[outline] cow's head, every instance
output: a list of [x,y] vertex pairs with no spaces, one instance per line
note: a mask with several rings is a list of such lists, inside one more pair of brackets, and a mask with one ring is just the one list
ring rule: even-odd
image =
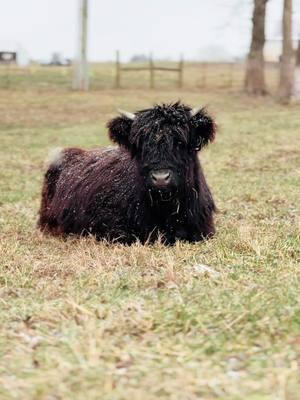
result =
[[167,199],[183,185],[185,185],[188,178],[188,173],[196,162],[196,153],[215,138],[216,124],[204,109],[193,109],[178,102],[174,104],[157,105],[152,108],[139,111],[134,114],[122,111],[121,115],[109,121],[108,125],[110,137],[113,141],[126,148],[137,161],[147,189],[154,193],[158,193]]

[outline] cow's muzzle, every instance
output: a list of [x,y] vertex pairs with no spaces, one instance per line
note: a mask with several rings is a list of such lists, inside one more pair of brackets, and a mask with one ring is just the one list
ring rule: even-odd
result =
[[162,169],[160,170],[152,170],[150,173],[150,179],[153,186],[154,187],[160,189],[165,189],[169,187],[171,183],[172,179],[172,171],[168,169]]

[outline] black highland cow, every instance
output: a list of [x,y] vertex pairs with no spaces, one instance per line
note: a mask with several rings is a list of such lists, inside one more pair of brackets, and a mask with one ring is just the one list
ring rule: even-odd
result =
[[167,244],[173,244],[176,239],[195,242],[214,235],[213,215],[215,211],[215,205],[210,191],[207,185],[197,154],[199,150],[215,137],[216,126],[213,120],[204,109],[194,110],[178,102],[170,105],[159,105],[132,114],[125,112],[108,123],[110,138],[120,146],[116,148],[106,148],[89,151],[73,148],[62,150],[51,164],[45,176],[39,222],[40,230],[56,235],[76,234],[81,235],[93,234],[99,239],[105,239],[129,244],[138,239],[143,243],[155,241],[161,233]]

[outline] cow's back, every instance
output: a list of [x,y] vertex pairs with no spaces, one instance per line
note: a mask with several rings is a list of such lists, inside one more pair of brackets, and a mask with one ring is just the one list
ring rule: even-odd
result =
[[136,165],[127,151],[120,148],[108,148],[86,151],[80,149],[70,148],[61,151],[50,165],[45,176],[40,213],[39,225],[42,230],[51,232],[53,234],[94,234],[99,237],[106,238],[110,240],[125,236],[129,237],[132,229],[130,225],[128,211],[139,198],[139,178]]

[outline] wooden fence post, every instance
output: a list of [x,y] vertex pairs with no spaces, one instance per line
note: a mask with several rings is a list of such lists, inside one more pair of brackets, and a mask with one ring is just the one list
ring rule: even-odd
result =
[[233,68],[234,64],[233,62],[229,62],[229,74],[228,85],[231,89],[233,85]]
[[179,63],[178,72],[178,87],[181,88],[183,87],[183,69],[184,65],[183,56],[181,55]]
[[121,71],[120,66],[120,55],[119,51],[116,51],[116,71],[115,82],[115,86],[116,88],[120,88],[120,77],[121,79],[120,75]]
[[150,76],[150,88],[153,89],[154,89],[154,65],[153,61],[152,54],[150,54],[149,59]]
[[206,85],[206,62],[202,62],[202,87],[204,88]]
[[149,71],[150,85],[150,89],[155,89],[155,71],[174,72],[178,73],[178,87],[181,88],[183,87],[183,83],[184,65],[183,55],[181,55],[180,59],[176,67],[168,66],[156,66],[153,57],[152,53],[150,53],[148,61],[149,61],[149,66],[139,66],[135,67],[131,66],[122,66],[120,59],[120,52],[116,51],[115,75],[115,88],[121,88],[121,75],[123,71]]

